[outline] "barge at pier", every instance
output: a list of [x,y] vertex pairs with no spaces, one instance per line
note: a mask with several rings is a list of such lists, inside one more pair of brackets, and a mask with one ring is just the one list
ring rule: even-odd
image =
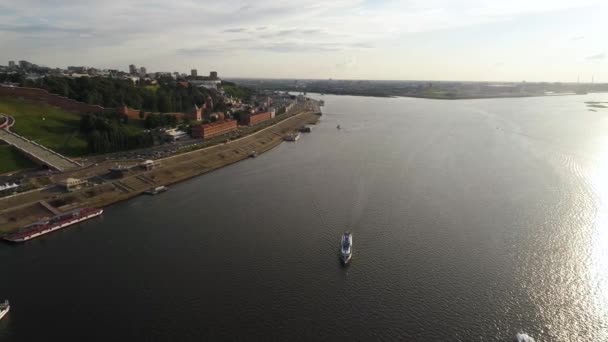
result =
[[46,234],[92,218],[100,215],[103,213],[103,209],[97,208],[82,208],[55,216],[49,219],[42,220],[21,228],[16,232],[4,236],[3,239],[10,242],[24,242],[29,240]]

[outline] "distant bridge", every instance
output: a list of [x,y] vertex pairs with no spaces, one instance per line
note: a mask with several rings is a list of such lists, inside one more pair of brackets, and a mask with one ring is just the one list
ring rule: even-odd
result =
[[9,128],[14,125],[15,121],[13,117],[0,114],[0,139],[13,146],[34,160],[58,171],[65,171],[80,167],[80,164],[60,154],[37,143],[10,131]]

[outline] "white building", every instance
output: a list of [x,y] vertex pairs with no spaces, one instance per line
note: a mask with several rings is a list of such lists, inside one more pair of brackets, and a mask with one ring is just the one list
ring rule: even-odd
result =
[[190,83],[194,86],[199,87],[203,87],[209,89],[213,89],[217,90],[219,84],[221,84],[221,80],[191,80]]
[[166,130],[163,134],[163,138],[167,141],[176,141],[181,139],[187,137],[187,132],[182,131],[175,129],[168,129],[170,130]]

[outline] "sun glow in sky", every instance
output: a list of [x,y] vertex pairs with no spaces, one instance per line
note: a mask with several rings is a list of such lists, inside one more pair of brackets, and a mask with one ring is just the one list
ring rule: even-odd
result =
[[129,64],[146,67],[150,71],[186,71],[196,67],[202,73],[216,69],[221,75],[236,77],[457,80],[552,81],[585,81],[608,82],[608,3],[604,0],[521,0],[499,1],[467,0],[462,1],[436,0],[379,1],[367,0],[306,1],[234,0],[213,1],[201,0],[146,1],[140,0],[0,0],[0,64],[22,59],[48,66],[82,65],[126,70]]

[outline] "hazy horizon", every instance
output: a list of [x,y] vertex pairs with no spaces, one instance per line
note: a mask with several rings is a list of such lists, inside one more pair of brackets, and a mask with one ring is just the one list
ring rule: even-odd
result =
[[508,3],[477,0],[458,1],[436,0],[389,1],[341,0],[329,3],[315,2],[282,3],[266,0],[252,2],[232,0],[221,2],[178,0],[172,2],[148,1],[97,1],[23,0],[17,3],[0,0],[0,64],[22,59],[52,67],[79,65],[126,70],[129,64],[146,67],[148,71],[188,72],[193,67],[202,75],[213,69],[226,78],[396,80],[520,82],[590,82],[608,82],[606,28],[603,23],[608,13],[608,6],[599,0],[562,1],[531,1],[515,0]]

